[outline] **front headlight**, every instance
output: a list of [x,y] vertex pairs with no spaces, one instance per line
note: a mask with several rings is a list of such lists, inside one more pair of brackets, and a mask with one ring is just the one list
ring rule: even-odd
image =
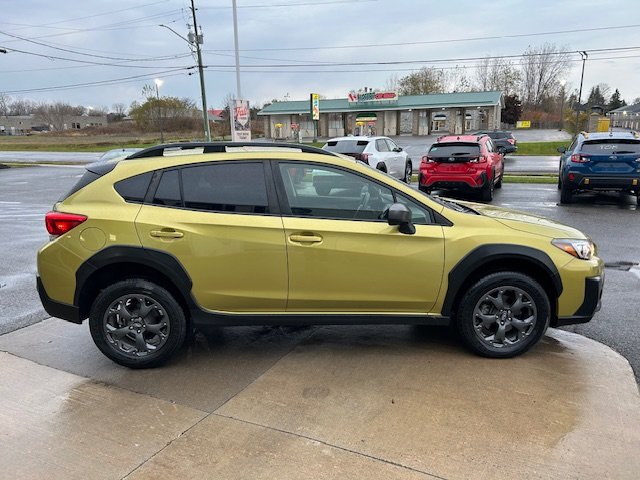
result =
[[552,244],[574,257],[586,260],[590,260],[596,252],[596,246],[592,241],[583,239],[552,239]]

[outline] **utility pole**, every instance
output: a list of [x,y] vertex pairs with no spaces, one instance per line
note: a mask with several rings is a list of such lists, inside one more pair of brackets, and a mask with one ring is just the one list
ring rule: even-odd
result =
[[567,80],[563,79],[560,81],[561,89],[561,94],[560,115],[560,120],[559,131],[562,131],[564,128],[564,119],[563,115],[565,98],[565,89],[566,81]]
[[588,55],[586,51],[577,52],[581,55],[582,61],[582,67],[581,78],[576,110],[576,128],[575,135],[577,136],[579,132],[579,118],[581,103],[581,97],[583,85],[583,81],[584,75],[585,65]]
[[235,55],[236,71],[237,93],[237,99],[242,100],[241,86],[240,75],[239,50],[238,32],[237,21],[237,11],[236,0],[232,0],[233,17],[234,33]]
[[194,41],[196,49],[201,91],[205,140],[209,142],[211,141],[211,136],[207,108],[206,92],[205,91],[204,75],[200,45],[203,40],[202,36],[198,32],[198,27],[196,17],[196,11],[194,3],[194,0],[191,0],[191,8],[194,27]]

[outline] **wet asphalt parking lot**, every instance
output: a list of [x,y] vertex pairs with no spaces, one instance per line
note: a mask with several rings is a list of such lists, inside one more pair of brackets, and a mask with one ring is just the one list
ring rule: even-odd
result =
[[[559,194],[555,185],[517,184],[507,184],[495,193],[494,204],[541,215],[575,227],[590,235],[598,245],[600,255],[608,265],[602,309],[590,323],[565,328],[606,344],[625,356],[631,364],[638,380],[640,376],[640,266],[640,211],[633,197],[610,194],[586,195],[577,197],[575,203],[569,206],[559,206]],[[35,258],[37,249],[49,239],[44,227],[43,216],[60,196],[75,183],[84,170],[82,167],[58,166],[54,167],[28,167],[0,169],[0,328],[0,335],[40,321],[48,317],[41,307],[35,287]]]

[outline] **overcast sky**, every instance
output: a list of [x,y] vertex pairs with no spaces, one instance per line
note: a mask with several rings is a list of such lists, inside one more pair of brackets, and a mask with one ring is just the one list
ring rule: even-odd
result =
[[[403,76],[425,64],[312,67],[293,64],[418,61],[520,54],[529,46],[551,41],[572,51],[628,47],[639,48],[622,52],[591,53],[585,72],[585,96],[592,85],[603,82],[619,90],[628,103],[640,95],[640,4],[637,0],[525,1],[505,0],[437,1],[405,0],[238,0],[238,13],[242,92],[254,105],[275,99],[307,99],[309,92],[318,92],[329,98],[345,97],[349,90],[365,86],[382,88],[391,75]],[[140,100],[142,85],[162,76],[161,94],[200,99],[196,70],[175,70],[195,65],[186,42],[160,24],[165,24],[185,36],[191,19],[186,0],[121,0],[95,1],[5,0],[1,3],[0,26],[0,47],[9,51],[0,55],[0,92],[36,100],[62,100],[87,106],[108,106]],[[205,75],[209,107],[219,107],[226,96],[236,91],[231,0],[196,0],[199,22],[203,26]],[[126,83],[46,91],[53,87],[125,78]],[[568,89],[576,88],[580,79],[580,64],[576,61],[566,76]],[[606,27],[624,28],[540,35],[534,34]],[[390,43],[406,45],[360,47]],[[377,70],[359,73],[352,70]],[[508,38],[477,39],[500,36]],[[435,66],[456,65],[440,63]]]

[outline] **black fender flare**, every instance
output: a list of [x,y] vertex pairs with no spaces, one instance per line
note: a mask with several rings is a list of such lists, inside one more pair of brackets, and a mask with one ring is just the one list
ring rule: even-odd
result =
[[526,261],[534,265],[546,274],[554,289],[557,297],[562,293],[563,287],[559,272],[550,257],[543,251],[530,247],[512,244],[489,244],[477,247],[462,258],[450,271],[448,277],[448,286],[441,312],[443,316],[450,316],[454,306],[454,302],[461,288],[469,277],[483,266],[496,261],[504,262],[507,270],[510,260]]
[[155,269],[167,276],[182,295],[191,308],[195,307],[195,302],[191,295],[192,281],[185,269],[175,256],[158,250],[145,248],[140,246],[111,246],[100,251],[85,261],[76,271],[76,286],[74,296],[74,304],[80,306],[80,297],[84,287],[92,274],[104,267],[119,263],[138,264]]

